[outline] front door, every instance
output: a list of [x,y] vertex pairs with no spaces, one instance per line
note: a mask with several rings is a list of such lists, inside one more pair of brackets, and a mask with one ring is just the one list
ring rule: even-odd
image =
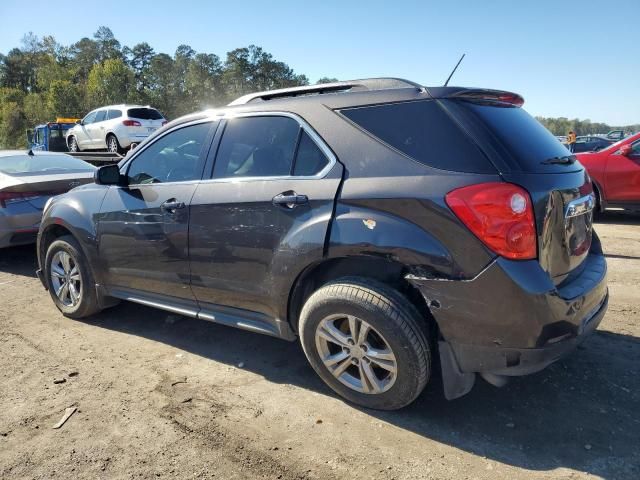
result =
[[342,168],[319,137],[294,116],[265,115],[233,118],[227,121],[217,152],[212,179],[203,181],[198,187],[191,204],[189,237],[193,291],[203,312],[224,306],[257,312],[275,320],[281,316],[278,307],[285,303],[292,283],[303,267],[321,259],[337,190],[342,177]]
[[94,120],[91,124],[86,127],[86,131],[89,137],[90,141],[90,149],[102,149],[106,148],[105,131],[105,123],[106,118],[107,110],[98,110]]
[[201,178],[205,159],[210,143],[214,122],[208,121],[175,128],[159,138],[139,152],[121,168],[127,179],[128,186],[112,186],[105,197],[98,222],[98,233],[99,255],[108,288],[157,294],[183,299],[193,300],[189,285],[188,236],[189,204],[197,185]]
[[90,149],[92,144],[91,143],[91,138],[89,132],[89,130],[96,117],[97,111],[92,111],[83,118],[81,122],[74,130],[74,134],[77,144],[80,149]]
[[607,200],[612,203],[640,203],[640,139],[632,144],[632,152],[626,156],[616,153],[609,156],[606,166],[606,177]]

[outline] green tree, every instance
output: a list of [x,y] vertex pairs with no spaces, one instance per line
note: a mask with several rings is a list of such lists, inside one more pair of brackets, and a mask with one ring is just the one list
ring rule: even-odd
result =
[[91,71],[87,83],[87,98],[89,108],[94,108],[102,105],[123,103],[127,102],[129,98],[133,97],[134,85],[134,80],[133,73],[121,59],[107,59],[104,62],[94,66]]
[[24,120],[23,130],[30,128],[38,124],[44,123],[52,120],[53,116],[50,109],[49,109],[45,98],[47,94],[39,93],[29,93],[24,98],[22,105],[22,109]]
[[133,70],[136,84],[136,88],[139,94],[143,94],[149,87],[151,81],[150,76],[150,69],[151,63],[155,54],[154,49],[146,42],[138,43],[131,49],[125,47],[124,52],[127,59],[128,63]]
[[97,56],[97,62],[103,62],[110,59],[123,59],[120,42],[115,38],[111,29],[105,26],[100,26],[94,34]]
[[315,83],[318,84],[322,84],[338,82],[339,81],[337,78],[329,77],[322,77]]
[[26,125],[24,114],[19,104],[13,101],[0,103],[0,144],[5,148],[22,148],[26,146],[25,123]]
[[75,68],[76,76],[76,80],[80,82],[86,82],[92,69],[99,61],[99,55],[98,46],[95,41],[85,37],[71,46],[69,50],[70,64]]
[[47,93],[46,102],[47,107],[52,116],[75,117],[83,117],[83,93],[80,87],[67,80],[56,80],[51,85]]
[[226,98],[222,83],[222,78],[223,68],[219,57],[213,54],[201,54],[196,55],[189,64],[185,77],[185,94],[189,101],[192,111],[225,104]]

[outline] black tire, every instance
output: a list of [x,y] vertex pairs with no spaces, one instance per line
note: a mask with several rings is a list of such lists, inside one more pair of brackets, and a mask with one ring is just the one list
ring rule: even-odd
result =
[[[431,372],[431,352],[425,320],[407,298],[395,290],[379,282],[356,278],[344,278],[325,285],[312,294],[306,302],[300,316],[300,335],[303,348],[308,360],[314,369],[330,388],[347,400],[363,407],[384,410],[394,410],[404,407],[416,399],[428,382]],[[393,353],[397,364],[397,374],[390,388],[382,393],[362,393],[347,386],[337,379],[324,364],[316,342],[316,332],[322,320],[337,314],[351,315],[365,321],[379,333]]]
[[[49,292],[56,306],[65,316],[76,319],[86,317],[94,314],[101,310],[99,309],[96,290],[92,271],[77,241],[70,234],[57,239],[49,245],[46,253],[44,273]],[[67,305],[57,296],[51,273],[54,258],[58,252],[66,252],[72,259],[79,272],[81,280],[81,285],[78,304],[73,305]]]
[[107,151],[113,153],[121,153],[122,149],[117,138],[114,134],[108,134],[106,138]]
[[70,137],[68,148],[69,147],[69,152],[79,152],[81,151],[75,137]]

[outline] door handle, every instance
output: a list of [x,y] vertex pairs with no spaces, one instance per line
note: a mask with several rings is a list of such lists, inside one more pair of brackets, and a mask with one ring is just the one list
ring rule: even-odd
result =
[[185,208],[185,204],[184,202],[180,202],[174,199],[173,199],[165,201],[161,206],[160,205],[161,210],[169,213],[173,213],[176,211],[174,210]]
[[298,194],[294,192],[286,192],[277,195],[273,197],[272,201],[274,205],[282,206],[287,208],[292,209],[299,205],[308,203],[308,197],[305,195]]

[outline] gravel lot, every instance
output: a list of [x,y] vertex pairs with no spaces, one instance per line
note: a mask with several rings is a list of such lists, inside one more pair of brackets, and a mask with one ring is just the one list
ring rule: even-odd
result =
[[[406,479],[416,478],[461,479],[579,478],[640,479],[640,217],[615,212],[607,215],[597,226],[609,260],[610,308],[597,333],[567,359],[538,374],[516,380],[499,390],[479,380],[471,394],[450,403],[444,400],[438,376],[416,403],[400,412],[383,413],[358,409],[343,403],[325,387],[308,366],[299,345],[165,313],[133,304],[123,304],[88,321],[73,321],[60,315],[34,275],[36,261],[33,247],[0,250],[0,478],[159,478]],[[70,405],[78,409],[61,429],[52,429]]]

